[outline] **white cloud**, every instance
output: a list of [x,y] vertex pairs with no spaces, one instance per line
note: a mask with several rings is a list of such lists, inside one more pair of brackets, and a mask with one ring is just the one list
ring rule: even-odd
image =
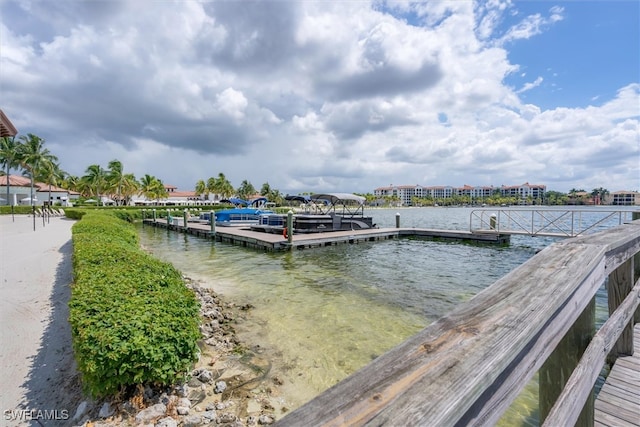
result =
[[[116,157],[135,175],[152,174],[183,189],[222,171],[236,186],[246,178],[258,187],[265,181],[284,192],[321,191],[371,191],[379,185],[413,183],[428,185],[498,185],[530,181],[565,191],[572,187],[637,187],[639,83],[629,84],[600,106],[577,108],[545,108],[522,102],[518,95],[543,84],[542,76],[514,91],[504,80],[519,70],[519,65],[510,62],[507,46],[540,33],[563,19],[562,7],[521,18],[514,27],[504,27],[516,11],[518,3],[498,0],[476,4],[456,1],[375,3],[375,9],[367,2],[263,2],[248,9],[243,2],[107,2],[92,6],[64,0],[60,2],[33,2],[30,10],[17,12],[13,1],[0,2],[4,17],[16,12],[15,19],[4,19],[0,29],[3,110],[21,131],[41,135],[69,172],[80,176],[90,163],[106,164]],[[606,161],[608,171],[593,172]]]
[[535,81],[528,83],[525,84],[522,88],[515,92],[518,93],[522,93],[530,90],[534,88],[539,86],[543,82],[543,78],[540,76],[538,77],[537,77]]

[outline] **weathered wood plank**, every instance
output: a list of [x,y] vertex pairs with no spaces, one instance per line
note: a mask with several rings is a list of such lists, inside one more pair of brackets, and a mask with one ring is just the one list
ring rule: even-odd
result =
[[[622,263],[610,274],[607,287],[608,293],[608,304],[610,316],[614,312],[631,291],[633,287],[633,279],[634,275],[633,268],[633,256]],[[633,354],[633,337],[634,333],[633,326],[632,320],[626,326],[607,357],[611,364],[620,356]]]
[[572,425],[577,421],[583,403],[591,393],[592,387],[603,367],[610,348],[614,346],[619,337],[625,329],[627,324],[632,321],[633,314],[640,301],[640,282],[634,286],[629,294],[621,303],[618,308],[598,331],[585,351],[580,362],[569,379],[563,392],[556,402],[544,425],[553,426],[564,423]]
[[615,406],[622,407],[632,412],[635,416],[635,418],[640,418],[640,402],[637,395],[633,396],[628,391],[624,392],[619,392],[619,390],[614,387],[610,387],[605,390],[601,390],[596,408],[602,402],[606,402]]
[[620,402],[614,402],[601,400],[597,400],[596,405],[597,410],[614,416],[628,423],[628,425],[637,426],[640,421],[640,413],[637,412],[631,409],[627,406],[623,404],[615,404]]
[[[636,340],[635,343],[634,355],[625,357],[618,358],[607,378],[597,398],[596,403],[595,420],[607,420],[612,426],[625,425],[640,426],[640,340]],[[640,337],[640,323],[634,327],[634,337]],[[613,416],[617,417],[614,421],[608,419]],[[626,419],[628,423],[623,423],[621,419]],[[634,290],[639,285],[640,281],[634,286]],[[615,420],[618,424],[613,424]]]

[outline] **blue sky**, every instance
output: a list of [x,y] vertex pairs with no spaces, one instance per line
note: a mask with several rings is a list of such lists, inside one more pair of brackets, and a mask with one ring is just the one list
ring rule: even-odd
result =
[[340,191],[365,193],[386,185],[500,186],[530,183],[565,192],[574,189],[640,190],[640,2],[634,1],[393,1],[149,1],[51,1],[1,0],[0,5],[0,107],[21,132],[40,135],[68,173],[82,176],[87,166],[117,159],[135,176],[151,174],[184,190],[194,189],[196,181],[224,173],[236,187],[245,179],[258,188],[265,182],[285,193]]
[[[639,82],[640,76],[640,1],[573,1],[559,3],[564,10],[562,21],[541,34],[526,40],[521,40],[508,46],[510,62],[521,64],[522,73],[516,73],[506,81],[518,88],[538,75],[543,78],[540,88],[521,95],[522,99],[546,109],[560,106],[569,107],[584,107],[590,105],[598,105],[614,96],[619,88],[631,82]],[[517,2],[518,8],[524,13],[536,13],[542,3],[551,6],[552,2]]]

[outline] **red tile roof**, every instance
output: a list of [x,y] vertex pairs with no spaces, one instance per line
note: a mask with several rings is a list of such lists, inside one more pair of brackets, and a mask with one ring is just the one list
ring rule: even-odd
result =
[[18,131],[1,109],[0,110],[0,137],[12,137],[17,135]]

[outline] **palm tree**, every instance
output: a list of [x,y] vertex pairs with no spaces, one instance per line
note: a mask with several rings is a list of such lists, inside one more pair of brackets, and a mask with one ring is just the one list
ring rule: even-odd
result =
[[205,199],[208,200],[209,193],[207,185],[204,180],[198,180],[195,186],[195,192],[197,196],[199,196],[203,194],[205,195]]
[[256,193],[256,190],[254,186],[247,180],[243,180],[239,188],[237,189],[237,193],[239,197],[243,199],[247,199],[248,198]]
[[81,186],[80,182],[80,178],[78,176],[70,175],[65,175],[65,176],[60,185],[61,187],[66,189],[72,191],[80,192]]
[[121,194],[124,174],[123,171],[123,166],[121,162],[114,159],[108,163],[109,170],[107,174],[107,179],[109,184],[115,188],[117,192],[117,205],[121,205]]
[[125,204],[128,204],[132,196],[138,193],[139,189],[140,189],[140,185],[134,175],[135,174],[125,174],[122,179],[121,194],[124,199]]
[[59,163],[52,161],[47,160],[43,163],[42,168],[38,173],[37,177],[38,181],[41,181],[48,184],[49,193],[48,195],[49,205],[52,206],[51,200],[51,196],[52,186],[58,186],[62,181],[64,177],[64,171],[61,170]]
[[609,193],[609,191],[602,187],[598,187],[600,188],[593,189],[591,193],[591,195],[593,198],[595,204],[603,204],[603,202],[606,197]]
[[223,173],[219,173],[217,180],[217,187],[220,195],[224,198],[228,198],[232,196],[235,192],[233,187],[230,181],[226,177]]
[[143,195],[149,200],[158,200],[161,198],[166,198],[168,193],[161,180],[151,175],[146,174],[140,181],[140,190]]
[[6,203],[9,204],[10,191],[10,187],[8,180],[9,175],[12,168],[19,166],[19,143],[14,138],[4,137],[0,139],[0,163],[6,172],[5,173],[7,177],[7,186]]
[[106,177],[107,177],[106,172],[102,167],[96,164],[94,164],[87,167],[85,174],[81,179],[89,190],[89,194],[93,195],[98,198],[98,203],[102,202],[101,201],[101,192],[106,188],[107,184]]
[[34,178],[47,161],[55,162],[59,159],[44,147],[45,140],[35,135],[29,133],[20,137],[21,143],[19,146],[19,153],[18,157],[20,165],[30,178],[31,182],[31,204],[34,205]]

